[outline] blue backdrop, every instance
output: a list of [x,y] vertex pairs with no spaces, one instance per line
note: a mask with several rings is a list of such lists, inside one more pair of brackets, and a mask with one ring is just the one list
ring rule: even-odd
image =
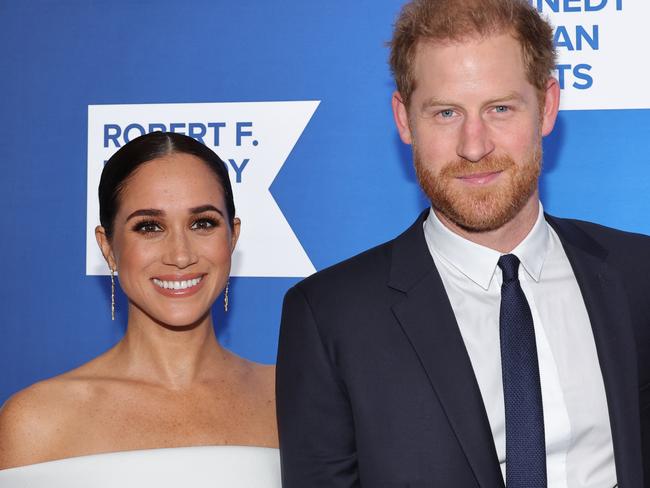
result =
[[[110,322],[110,283],[106,276],[86,276],[86,205],[87,187],[88,105],[104,104],[179,103],[314,100],[321,102],[271,186],[271,192],[317,271],[394,236],[407,227],[427,204],[416,184],[408,146],[402,145],[393,126],[389,100],[393,87],[387,63],[386,47],[400,0],[264,1],[145,1],[33,1],[27,2],[0,1],[0,97],[0,163],[3,167],[0,182],[0,253],[4,279],[0,280],[0,401],[33,382],[69,370],[112,346],[124,332],[126,301],[118,295],[118,321]],[[647,158],[650,147],[650,111],[644,109],[561,111],[555,132],[546,140],[542,195],[546,211],[562,216],[581,218],[628,230],[650,233]],[[282,295],[298,278],[231,278],[231,311],[226,315],[216,306],[216,326],[221,343],[252,360],[274,363]]]

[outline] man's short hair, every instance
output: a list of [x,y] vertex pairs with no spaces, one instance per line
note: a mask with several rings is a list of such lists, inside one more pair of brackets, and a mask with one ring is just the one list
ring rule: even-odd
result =
[[390,65],[397,87],[407,108],[412,94],[415,89],[415,81],[413,71],[417,45],[421,41],[446,42],[459,42],[476,37],[480,38],[510,32],[520,43],[523,55],[523,60],[528,80],[538,91],[543,99],[547,82],[555,65],[555,51],[553,43],[553,29],[526,0],[412,0],[403,7],[394,27],[393,37],[390,43]]

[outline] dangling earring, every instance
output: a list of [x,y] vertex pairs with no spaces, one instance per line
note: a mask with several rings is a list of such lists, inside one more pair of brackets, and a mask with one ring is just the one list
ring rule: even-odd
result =
[[115,319],[115,286],[114,271],[111,267],[111,320],[114,321]]
[[224,311],[227,312],[228,312],[229,299],[229,278],[228,280],[225,288],[224,297]]

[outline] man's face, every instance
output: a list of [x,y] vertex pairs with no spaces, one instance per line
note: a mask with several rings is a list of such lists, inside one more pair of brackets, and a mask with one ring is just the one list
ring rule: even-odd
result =
[[408,108],[403,105],[398,93],[392,98],[395,117],[402,140],[413,145],[414,163],[420,184],[437,211],[450,222],[467,231],[480,232],[498,229],[510,221],[528,205],[537,205],[537,183],[541,167],[541,138],[552,130],[557,112],[559,89],[553,78],[548,83],[544,105],[540,106],[538,91],[527,80],[519,43],[509,33],[480,39],[469,39],[460,43],[444,43],[422,42],[417,47],[414,69],[416,84]]

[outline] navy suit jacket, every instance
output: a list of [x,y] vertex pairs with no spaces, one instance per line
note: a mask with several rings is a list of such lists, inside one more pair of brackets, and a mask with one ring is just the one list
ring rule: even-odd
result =
[[[443,284],[426,245],[422,227],[427,211],[406,231],[393,240],[307,278],[288,291],[284,301],[277,366],[277,403],[284,488],[405,487],[504,488],[489,423],[475,376]],[[561,239],[580,287],[591,322],[601,370],[605,386],[611,424],[618,483],[621,488],[641,488],[650,486],[650,238],[589,223],[546,217]]]

